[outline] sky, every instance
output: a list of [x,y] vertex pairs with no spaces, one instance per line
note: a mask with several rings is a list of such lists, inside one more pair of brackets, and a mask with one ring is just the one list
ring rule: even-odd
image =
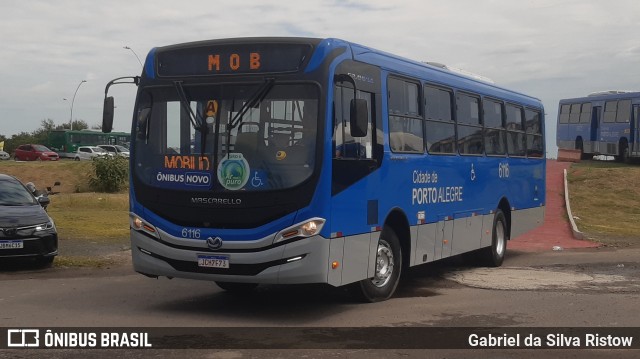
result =
[[[30,132],[39,128],[43,119],[51,119],[56,124],[69,123],[73,109],[73,120],[85,120],[90,126],[101,124],[105,84],[116,77],[139,75],[146,55],[152,48],[184,42],[234,37],[275,36],[336,37],[420,61],[434,61],[489,77],[497,84],[541,99],[545,107],[548,156],[555,156],[555,128],[558,100],[565,98],[582,97],[592,92],[607,90],[640,90],[640,38],[637,34],[640,3],[636,0],[601,1],[597,0],[454,0],[446,1],[424,0],[326,0],[309,1],[270,0],[220,1],[212,0],[178,1],[156,0],[150,1],[0,0],[0,134],[8,137],[23,131]],[[109,94],[115,97],[116,109],[113,130],[129,132],[136,87],[120,85],[111,88]]]

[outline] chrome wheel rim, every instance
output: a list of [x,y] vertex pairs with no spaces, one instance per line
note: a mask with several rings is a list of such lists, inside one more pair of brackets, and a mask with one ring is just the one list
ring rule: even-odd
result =
[[505,233],[504,226],[502,221],[497,221],[496,226],[496,233],[495,231],[496,239],[496,253],[500,258],[504,255],[506,244]]
[[395,262],[393,252],[389,243],[382,239],[380,239],[378,244],[376,260],[376,268],[374,278],[371,280],[373,285],[379,288],[383,287],[388,284],[391,279],[393,272]]

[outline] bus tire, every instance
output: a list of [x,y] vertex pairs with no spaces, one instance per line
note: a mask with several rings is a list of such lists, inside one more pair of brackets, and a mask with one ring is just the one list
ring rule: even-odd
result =
[[627,141],[622,141],[619,146],[619,154],[616,158],[617,161],[623,163],[628,163],[629,161],[629,157],[628,146],[626,142]]
[[492,245],[484,249],[482,258],[485,265],[491,267],[498,267],[502,265],[506,252],[508,237],[508,229],[505,216],[502,210],[498,209],[496,212],[493,223],[492,236]]
[[584,152],[584,146],[582,138],[578,138],[576,141],[576,145],[575,148],[580,151],[580,156],[581,160],[589,160],[593,158],[593,154],[587,153]]
[[391,230],[383,230],[379,240],[377,249],[375,274],[373,278],[368,278],[352,284],[350,288],[351,294],[360,301],[367,302],[377,302],[389,299],[394,293],[398,285],[403,265],[402,260],[402,250],[397,236],[395,232]]
[[215,281],[216,285],[222,289],[228,292],[235,293],[247,293],[252,291],[259,285],[256,283],[245,283],[229,282]]

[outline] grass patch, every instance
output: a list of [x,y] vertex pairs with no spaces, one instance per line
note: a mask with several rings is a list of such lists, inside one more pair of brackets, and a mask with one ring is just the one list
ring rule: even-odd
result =
[[117,242],[128,243],[129,233],[128,200],[128,194],[80,193],[74,194],[63,194],[51,196],[51,203],[48,209],[50,216],[54,219],[60,238],[74,240],[90,240],[96,242]]
[[92,172],[91,161],[74,161],[66,159],[56,161],[44,161],[40,162],[36,161],[28,162],[0,161],[0,173],[13,175],[24,183],[33,182],[38,189],[45,190],[47,186],[51,186],[58,180],[62,186],[56,187],[56,191],[63,193],[76,193],[89,191],[88,179]]
[[108,267],[116,263],[116,261],[110,258],[100,258],[85,256],[57,256],[54,261],[53,266],[59,268],[103,268]]
[[640,166],[601,161],[586,161],[572,166],[568,172],[569,191],[573,215],[579,218],[576,222],[580,230],[599,239],[604,239],[613,236],[640,243],[640,187],[637,183],[640,176]]

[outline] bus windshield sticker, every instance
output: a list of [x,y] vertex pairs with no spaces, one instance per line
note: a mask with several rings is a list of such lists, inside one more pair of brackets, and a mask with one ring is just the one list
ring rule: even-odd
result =
[[218,108],[218,102],[215,100],[209,100],[207,103],[206,112],[206,116],[209,117],[213,117],[217,114]]
[[280,150],[281,151],[277,151],[275,157],[276,155],[276,160],[280,161],[285,159],[287,156],[287,155],[286,151]]
[[250,168],[248,163],[241,153],[229,153],[219,163],[217,170],[217,175],[219,183],[225,188],[229,190],[237,190],[242,189],[249,180]]
[[210,173],[204,172],[187,172],[172,170],[158,170],[153,178],[155,183],[160,186],[164,187],[180,189],[181,188],[188,188],[193,186],[210,188],[212,184],[212,177]]

